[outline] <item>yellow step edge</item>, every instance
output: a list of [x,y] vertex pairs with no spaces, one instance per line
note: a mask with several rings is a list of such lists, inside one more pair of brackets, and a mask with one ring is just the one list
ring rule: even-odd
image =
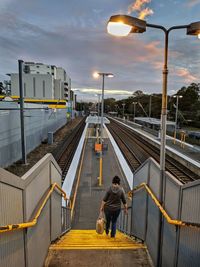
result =
[[100,250],[107,249],[143,249],[147,247],[142,244],[138,243],[137,244],[134,240],[120,232],[117,232],[116,237],[117,238],[112,239],[104,234],[102,235],[98,235],[95,230],[71,230],[70,232],[66,234],[56,243],[51,245],[50,248],[52,250],[62,250],[85,249],[96,249]]

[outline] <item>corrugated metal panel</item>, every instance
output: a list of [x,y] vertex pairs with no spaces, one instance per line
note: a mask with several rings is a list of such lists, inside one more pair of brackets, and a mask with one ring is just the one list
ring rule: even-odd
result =
[[146,200],[147,196],[145,189],[142,189],[138,191],[133,195],[132,206],[132,227],[131,234],[143,240],[145,239],[146,225],[146,220],[147,204]]
[[200,265],[200,230],[198,230],[190,228],[186,228],[182,227],[180,231],[179,247],[178,260],[178,267],[199,267]]
[[[61,193],[53,192],[51,199],[51,241],[55,240],[59,236],[61,235],[61,220],[62,208],[61,210],[62,202],[62,196],[59,194]],[[51,164],[50,162],[50,172],[51,182],[52,184],[56,182],[57,184],[61,185],[61,175],[52,162]]]
[[[179,243],[178,260],[178,266],[183,267],[189,266],[194,267],[200,266],[200,229],[185,228],[181,228],[180,233]],[[197,223],[200,223],[200,182],[195,182],[194,184],[190,184],[183,187],[182,196],[182,205],[181,220],[185,221],[189,221]]]
[[[0,183],[0,225],[3,225],[16,223],[23,222],[23,217],[22,196],[22,190],[16,188],[2,183]],[[22,230],[18,231],[5,233],[2,233],[0,239],[0,266],[5,267],[11,267],[15,266],[20,267],[26,266],[24,264],[24,234]]]
[[50,201],[48,201],[40,217],[39,216],[38,224],[34,227],[33,228],[29,228],[27,232],[27,236],[28,242],[27,241],[28,262],[28,267],[42,267],[44,263],[46,256],[47,256],[48,248],[50,245]]
[[[173,226],[169,224],[164,220],[163,236],[162,255],[162,260],[163,266],[169,267],[174,266],[175,259],[176,253],[176,241],[178,232],[176,226]],[[165,204],[165,208],[170,216],[175,219],[178,219],[179,207],[179,200],[181,183],[180,183],[170,175],[166,175],[166,191]]]
[[147,183],[148,179],[149,169],[149,160],[147,160],[142,167],[141,167],[134,173],[133,182],[133,187],[135,187],[139,185],[144,182]]
[[150,161],[149,179],[149,185],[151,189],[157,198],[160,199],[160,169],[158,164],[153,161]]
[[160,213],[158,209],[151,198],[149,198],[148,201],[148,211],[147,224],[147,228],[146,243],[153,262],[156,267],[156,265],[158,252],[158,248],[159,226],[160,223],[159,218],[159,213]]
[[[42,267],[50,244],[50,199],[47,203],[40,216],[37,224],[35,227],[27,229],[27,238],[28,242],[27,243],[28,267]],[[50,189],[50,162],[47,160],[46,164],[42,164],[42,163],[34,168],[29,178],[32,177],[32,179],[25,190],[25,194],[26,200],[25,198],[26,208],[26,219],[29,220],[38,205],[46,192]]]

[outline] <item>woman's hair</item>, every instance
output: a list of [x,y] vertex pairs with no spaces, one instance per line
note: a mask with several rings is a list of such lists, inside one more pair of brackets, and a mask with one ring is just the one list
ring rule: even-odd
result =
[[120,178],[118,176],[114,176],[112,180],[112,183],[115,184],[121,185],[120,184]]

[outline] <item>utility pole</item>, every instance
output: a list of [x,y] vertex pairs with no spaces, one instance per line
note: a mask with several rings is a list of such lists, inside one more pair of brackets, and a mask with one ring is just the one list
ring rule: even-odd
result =
[[19,78],[19,86],[20,104],[20,115],[21,133],[21,143],[22,159],[22,163],[25,164],[27,163],[26,152],[26,141],[25,134],[24,117],[24,106],[23,89],[23,62],[22,60],[18,60]]
[[149,106],[149,119],[151,117],[151,113],[152,99],[152,95],[150,95]]

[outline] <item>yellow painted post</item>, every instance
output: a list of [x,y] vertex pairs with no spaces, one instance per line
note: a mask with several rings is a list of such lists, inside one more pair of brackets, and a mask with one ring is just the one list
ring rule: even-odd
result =
[[100,162],[99,167],[99,186],[102,186],[103,176],[102,178],[103,174],[103,163],[102,154],[102,150],[100,153],[100,159],[99,164]]

